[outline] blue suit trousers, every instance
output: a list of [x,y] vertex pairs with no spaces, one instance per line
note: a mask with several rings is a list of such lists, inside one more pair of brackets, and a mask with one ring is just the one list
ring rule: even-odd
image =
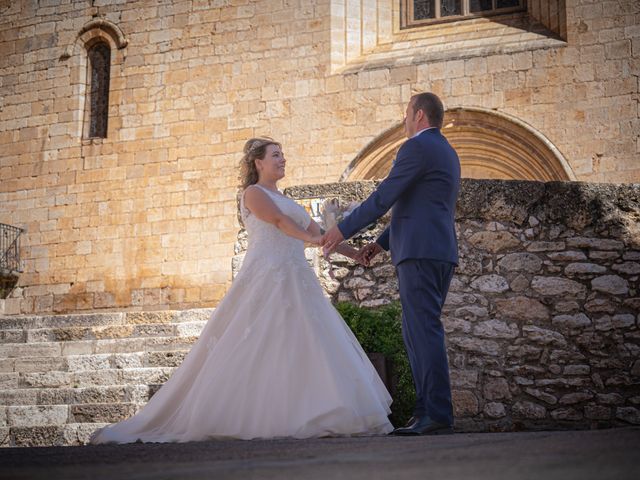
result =
[[428,416],[434,421],[453,426],[453,413],[449,373],[444,331],[440,316],[454,271],[455,265],[449,262],[426,259],[407,259],[395,266],[399,282],[400,297],[403,309],[402,320],[403,337],[409,359],[416,388],[416,404],[413,414],[418,417]]

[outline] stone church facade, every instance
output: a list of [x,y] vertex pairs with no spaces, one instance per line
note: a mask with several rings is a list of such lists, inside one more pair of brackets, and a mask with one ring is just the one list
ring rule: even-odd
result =
[[447,110],[444,132],[460,153],[465,178],[583,181],[613,183],[640,182],[640,123],[638,102],[640,65],[640,5],[637,1],[543,0],[514,1],[306,0],[112,0],[0,0],[0,223],[21,227],[21,272],[6,299],[0,299],[0,314],[57,313],[106,309],[176,309],[215,306],[228,287],[237,232],[237,165],[245,139],[264,134],[283,142],[288,171],[282,186],[383,178],[402,139],[401,120],[410,94],[430,90],[442,96]]

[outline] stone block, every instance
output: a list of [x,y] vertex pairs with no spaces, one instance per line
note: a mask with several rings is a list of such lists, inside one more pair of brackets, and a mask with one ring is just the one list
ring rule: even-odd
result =
[[569,329],[584,328],[592,324],[591,319],[583,313],[572,315],[559,315],[552,318],[552,324],[558,327],[563,328]]
[[605,275],[593,279],[591,282],[592,289],[602,292],[614,295],[622,295],[628,293],[629,289],[627,280],[615,275]]
[[524,337],[529,339],[534,342],[543,345],[566,346],[566,341],[563,335],[557,332],[532,325],[524,325],[522,329]]
[[537,276],[532,279],[531,287],[538,293],[545,296],[583,296],[586,292],[585,286],[575,281],[559,277],[547,277]]
[[11,427],[11,435],[14,441],[14,445],[18,447],[40,447],[57,446],[62,445],[61,426],[50,426],[38,426],[34,427],[30,426],[24,427]]
[[459,416],[474,416],[479,412],[478,399],[471,391],[465,390],[452,390],[452,399],[454,415]]
[[515,403],[512,408],[512,414],[515,418],[536,419],[538,420],[546,418],[547,414],[546,408],[538,404],[531,402],[525,401],[521,401]]
[[491,418],[501,418],[506,416],[505,404],[501,403],[495,402],[490,402],[485,405],[484,410],[485,415]]
[[494,253],[513,249],[519,245],[520,245],[520,241],[508,232],[502,231],[496,232],[486,231],[482,231],[474,234],[469,238],[469,242],[477,248],[483,250]]
[[572,263],[568,265],[565,268],[564,272],[569,276],[580,274],[597,274],[606,272],[607,268],[600,265],[590,263],[586,263],[582,262],[580,263]]
[[28,406],[11,406],[7,407],[7,421],[9,426],[14,427],[61,425],[66,423],[68,419],[69,407],[65,405],[49,405],[45,406],[37,405],[32,405]]
[[504,277],[494,274],[486,275],[480,276],[475,279],[471,283],[471,287],[480,291],[487,293],[501,293],[506,291],[510,288],[507,281]]
[[501,339],[513,339],[519,337],[519,330],[517,324],[508,324],[505,322],[493,319],[478,323],[474,328],[473,333],[477,336],[482,338]]
[[517,320],[545,320],[549,318],[549,310],[538,300],[523,296],[517,296],[504,299],[496,299],[496,314],[501,317]]
[[486,380],[484,384],[483,389],[484,398],[491,401],[496,400],[507,399],[507,400],[511,398],[511,394],[507,380],[503,378],[491,378]]

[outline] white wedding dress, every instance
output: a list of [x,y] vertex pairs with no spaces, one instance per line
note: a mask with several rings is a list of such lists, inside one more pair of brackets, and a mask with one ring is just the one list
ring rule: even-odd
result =
[[[248,234],[249,245],[241,268],[232,285],[181,365],[140,411],[131,418],[98,430],[92,436],[90,443],[181,442],[223,438],[248,439],[286,437],[303,438],[329,436],[386,434],[393,430],[389,420],[391,397],[359,343],[324,294],[317,278],[305,258],[303,242],[286,235],[272,225],[262,221],[250,213],[241,202],[242,215]],[[304,228],[308,227],[310,218],[305,209],[290,199],[263,188],[283,212]]]

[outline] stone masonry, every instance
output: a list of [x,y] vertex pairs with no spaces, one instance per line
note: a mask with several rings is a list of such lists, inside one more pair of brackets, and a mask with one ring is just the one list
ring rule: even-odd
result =
[[[429,89],[441,95],[449,108],[479,108],[512,116],[543,135],[567,160],[578,181],[629,182],[640,181],[638,85],[640,46],[640,4],[636,1],[536,0],[514,25],[500,19],[482,18],[399,31],[395,25],[400,0],[361,0],[347,3],[337,0],[0,0],[0,222],[26,228],[22,240],[24,269],[16,290],[0,303],[0,312],[7,314],[44,314],[104,310],[182,309],[215,306],[227,289],[232,276],[229,262],[236,236],[237,165],[244,140],[254,135],[269,135],[283,142],[288,162],[284,186],[336,181],[363,148],[401,120],[410,94]],[[100,38],[112,49],[108,130],[106,139],[86,139],[86,47]],[[565,28],[556,30],[535,12],[555,10]]]
[[[462,185],[457,214],[460,260],[442,316],[447,338],[457,427],[466,430],[505,430],[528,428],[586,428],[640,423],[640,187],[576,183],[465,180]],[[398,299],[396,274],[387,254],[366,269],[341,256],[332,262],[336,280],[329,278],[328,266],[315,249],[306,250],[330,298],[372,308]],[[286,193],[309,207],[323,199],[337,197],[344,201],[363,200],[374,189],[375,182],[357,182],[289,188]],[[385,222],[380,222],[374,230],[367,231],[355,244],[374,239]],[[240,231],[235,266],[240,266],[245,236]]]

